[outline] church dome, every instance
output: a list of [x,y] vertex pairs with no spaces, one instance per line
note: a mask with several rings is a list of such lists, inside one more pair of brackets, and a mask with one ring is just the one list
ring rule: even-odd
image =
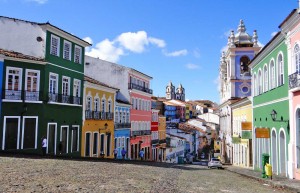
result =
[[252,36],[251,36],[246,32],[246,28],[244,24],[244,21],[242,20],[241,19],[238,27],[237,32],[234,36],[234,44],[238,47],[251,46],[253,45]]

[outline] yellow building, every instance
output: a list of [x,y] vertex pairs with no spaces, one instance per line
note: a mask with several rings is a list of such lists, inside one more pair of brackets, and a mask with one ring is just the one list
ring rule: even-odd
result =
[[190,110],[192,109],[192,105],[188,103],[185,103],[186,107],[186,111],[185,116],[186,121],[188,121],[190,118]]
[[159,143],[160,147],[159,154],[162,155],[162,161],[165,161],[166,159],[166,117],[164,116],[159,116],[158,132],[159,134]]
[[81,146],[81,157],[113,158],[114,142],[114,110],[116,93],[118,89],[109,86],[100,82],[89,77],[85,76],[84,83],[83,111],[83,122]]
[[232,117],[233,123],[232,121],[233,132],[232,136],[233,150],[233,165],[241,166],[246,167],[252,167],[252,112],[252,101],[247,97],[245,97],[238,101],[232,104],[231,103],[232,113]]

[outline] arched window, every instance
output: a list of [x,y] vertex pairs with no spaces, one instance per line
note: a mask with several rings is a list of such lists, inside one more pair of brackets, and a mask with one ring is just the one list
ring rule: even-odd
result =
[[88,111],[92,110],[92,97],[91,96],[87,96],[86,105],[86,110],[90,110]]
[[264,92],[268,91],[268,84],[269,80],[268,79],[268,68],[266,64],[264,67]]
[[127,110],[126,122],[129,123],[130,123],[130,119],[129,112]]
[[108,112],[111,113],[112,111],[112,101],[110,99],[108,102]]
[[242,56],[240,60],[240,64],[241,74],[244,74],[245,72],[249,72],[249,70],[248,65],[250,61],[249,57],[245,56]]
[[118,123],[119,121],[118,110],[116,108],[115,113],[115,122]]
[[278,86],[283,85],[284,83],[284,66],[282,54],[281,53],[278,57],[277,63],[278,65]]
[[298,44],[296,44],[294,48],[294,52],[295,62],[295,68],[297,73],[300,73],[300,49]]
[[276,88],[275,87],[276,85],[276,81],[275,76],[276,78],[275,73],[276,73],[274,61],[272,60],[270,64],[270,89]]
[[95,112],[99,112],[100,110],[100,99],[99,98],[95,98],[94,101],[94,110]]
[[256,96],[258,92],[257,91],[257,78],[256,74],[254,74],[253,79],[253,95]]
[[102,99],[101,108],[102,106],[102,112],[106,112],[106,107],[105,109],[106,105],[106,100],[104,99]]
[[258,72],[258,94],[262,94],[262,73],[260,69]]

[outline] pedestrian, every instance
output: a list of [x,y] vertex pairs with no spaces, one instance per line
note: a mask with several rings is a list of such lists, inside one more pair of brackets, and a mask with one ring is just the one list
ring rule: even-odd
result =
[[139,153],[139,155],[142,161],[144,158],[144,152],[142,148]]
[[45,156],[46,154],[47,144],[47,140],[45,136],[43,136],[42,139],[42,155]]
[[127,151],[123,148],[121,152],[122,155],[122,159],[125,160],[125,158]]
[[116,160],[117,159],[118,149],[116,147],[113,152],[114,154],[114,159]]

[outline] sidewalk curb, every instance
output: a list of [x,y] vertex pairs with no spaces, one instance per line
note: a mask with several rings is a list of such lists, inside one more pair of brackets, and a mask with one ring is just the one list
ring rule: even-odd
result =
[[245,177],[253,179],[257,181],[262,182],[269,185],[274,188],[279,189],[283,189],[294,192],[299,193],[300,193],[300,190],[296,188],[289,186],[285,184],[280,184],[280,181],[275,181],[269,180],[262,178],[261,178],[254,176],[249,175],[242,173],[229,169],[226,167],[224,167],[224,169],[230,172],[238,174]]

